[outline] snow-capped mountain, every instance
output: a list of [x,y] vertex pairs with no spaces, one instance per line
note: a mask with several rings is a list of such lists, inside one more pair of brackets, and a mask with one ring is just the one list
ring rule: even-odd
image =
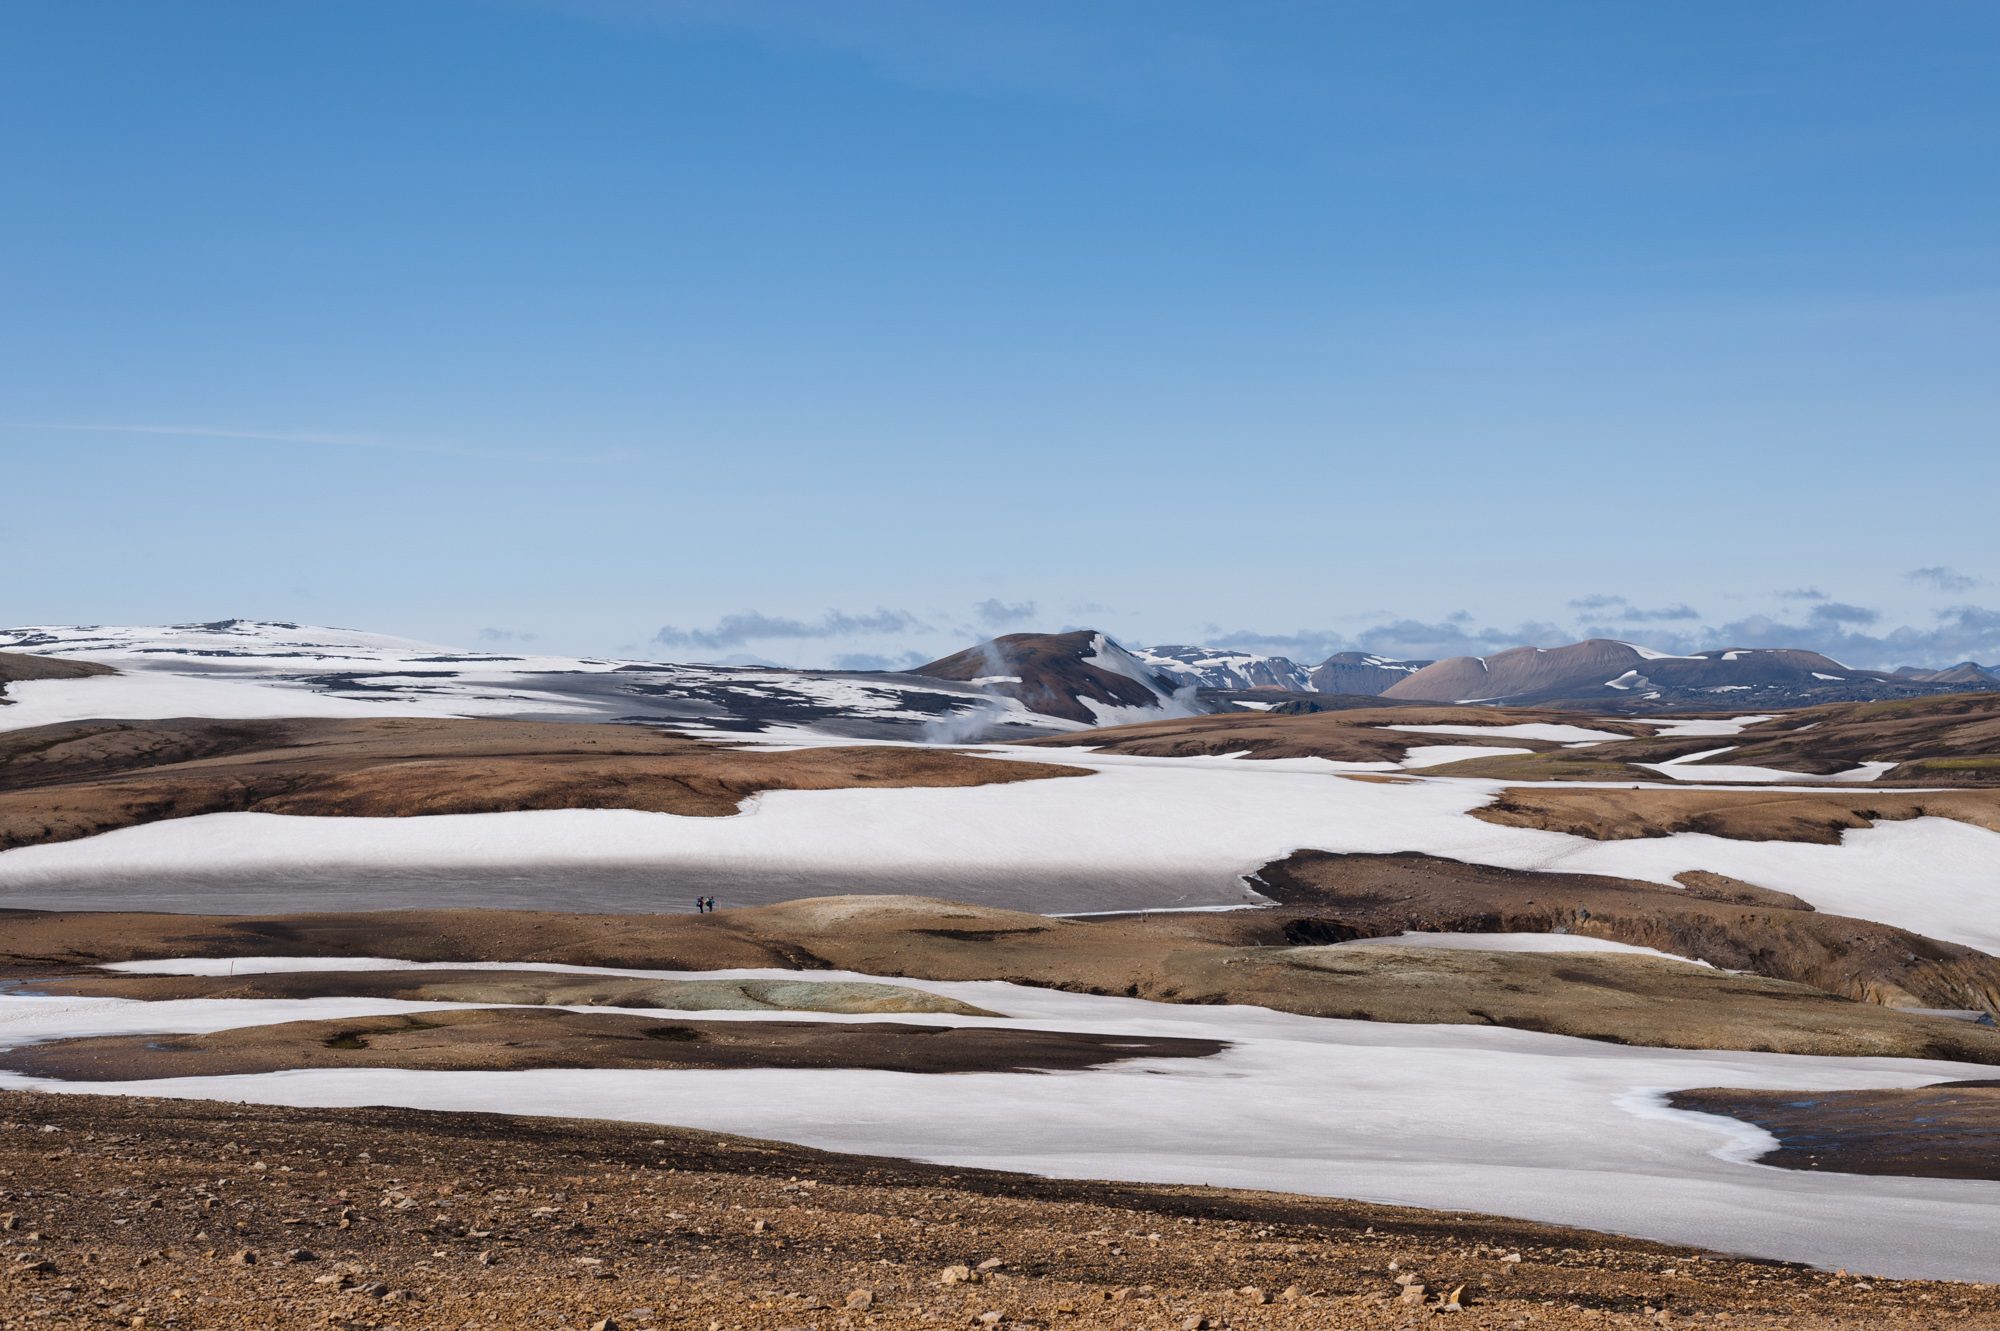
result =
[[1061,634],[1011,633],[914,669],[913,674],[935,679],[962,681],[1035,714],[1093,726],[1192,714],[1205,709],[1195,704],[1194,687],[1157,669],[1151,661],[1129,651],[1100,632],[1086,630]]
[[1427,665],[1429,661],[1398,661],[1359,652],[1339,653],[1312,667],[1286,657],[1188,645],[1164,645],[1131,649],[1133,655],[1154,670],[1183,684],[1192,683],[1203,689],[1230,691],[1273,687],[1291,692],[1378,695],[1406,676]]
[[1778,649],[1733,649],[1676,656],[1609,639],[1421,664],[1347,652],[1309,669],[1283,658],[1178,646],[1130,651],[1098,631],[1007,635],[908,672],[855,672],[702,665],[470,651],[366,632],[262,621],[227,620],[157,627],[46,626],[0,629],[0,653],[27,654],[35,660],[111,667],[115,673],[0,669],[0,729],[97,719],[445,716],[654,723],[721,734],[810,732],[841,737],[958,743],[1023,737],[1230,708],[1224,695],[1248,690],[1381,695],[1392,701],[1527,703],[1643,711],[1667,708],[1762,709],[2000,687],[1994,672],[1971,663],[1941,671],[1856,671],[1818,653]]
[[1189,645],[1171,644],[1130,649],[1130,654],[1154,672],[1181,683],[1215,690],[1239,690],[1257,688],[1277,688],[1293,691],[1310,691],[1310,669],[1288,658]]
[[926,739],[975,719],[979,735],[1024,736],[1077,728],[1077,717],[1037,715],[970,683],[904,674],[728,667],[466,651],[372,633],[275,622],[229,620],[158,627],[38,626],[0,630],[0,650],[109,665],[117,674],[11,684],[0,708],[0,729],[99,718],[342,716],[481,716],[552,720],[653,722],[730,734],[801,729],[856,738]]

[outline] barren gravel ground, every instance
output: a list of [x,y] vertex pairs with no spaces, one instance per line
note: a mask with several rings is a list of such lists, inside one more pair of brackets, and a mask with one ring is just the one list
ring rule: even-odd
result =
[[1396,1328],[1435,1325],[1511,1329],[1683,1325],[1799,1328],[2000,1328],[2000,1287],[1858,1280],[1519,1222],[1264,1194],[1060,1181],[864,1158],[647,1126],[390,1110],[303,1110],[20,1092],[0,1095],[0,1329],[62,1326],[474,1328],[830,1328],[947,1326]]

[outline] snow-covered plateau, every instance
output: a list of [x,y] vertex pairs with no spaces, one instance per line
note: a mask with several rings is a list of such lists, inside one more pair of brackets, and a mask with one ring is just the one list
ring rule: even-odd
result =
[[32,680],[8,684],[0,731],[89,719],[333,717],[508,717],[576,721],[651,721],[731,733],[754,733],[768,726],[806,726],[847,738],[924,739],[929,732],[975,716],[983,733],[1031,735],[1077,729],[1077,722],[1042,716],[970,684],[899,674],[702,665],[459,650],[366,632],[260,621],[232,620],[163,627],[34,626],[0,630],[0,649],[111,665],[120,673],[69,680]]
[[[1358,853],[1418,852],[1506,868],[1601,874],[1671,884],[1683,871],[1706,870],[1798,895],[1822,910],[1876,920],[1990,951],[2000,951],[2000,833],[1945,818],[1926,817],[1848,830],[1837,844],[1738,840],[1697,833],[1609,841],[1492,823],[1471,815],[1511,783],[1419,777],[1366,781],[1324,759],[1144,758],[1071,749],[991,749],[993,760],[1055,761],[1091,770],[1090,778],[965,787],[775,791],[757,797],[737,816],[716,818],[621,810],[552,810],[397,818],[307,817],[256,813],[221,813],[134,826],[83,839],[0,851],[0,903],[54,905],[106,878],[230,872],[277,879],[338,869],[380,872],[424,866],[501,875],[523,866],[642,871],[678,903],[672,884],[726,874],[733,904],[754,904],[754,884],[771,884],[775,901],[802,895],[798,884],[848,878],[857,890],[914,890],[983,904],[1022,906],[1021,882],[1088,878],[1100,895],[1073,909],[1226,904],[1244,899],[1238,879],[1301,848]],[[406,901],[407,905],[483,905],[476,898]],[[1207,884],[1207,900],[1188,896],[1190,883]]]

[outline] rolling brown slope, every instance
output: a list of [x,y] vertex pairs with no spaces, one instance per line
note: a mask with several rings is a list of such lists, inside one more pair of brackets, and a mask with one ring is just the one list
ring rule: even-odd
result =
[[1074,767],[994,761],[947,749],[860,746],[781,751],[743,751],[642,726],[427,718],[67,723],[0,734],[0,849],[69,839],[170,818],[234,811],[382,817],[540,809],[629,809],[707,816],[735,814],[743,800],[765,790],[901,786],[965,786],[1088,774]]
[[1518,698],[1569,693],[1588,688],[1603,689],[1607,682],[1643,665],[1646,657],[1629,645],[1608,640],[1592,640],[1551,649],[1521,646],[1486,657],[1465,656],[1440,660],[1385,688],[1386,697],[1444,702]]
[[1501,745],[1534,749],[1561,747],[1549,741],[1470,735],[1412,733],[1387,727],[1407,725],[1503,726],[1537,722],[1585,726],[1637,738],[1653,734],[1651,726],[1547,710],[1403,706],[1369,706],[1296,713],[1229,713],[1192,717],[1164,718],[1027,741],[1022,743],[1054,747],[1086,745],[1099,752],[1152,756],[1192,756],[1243,753],[1258,759],[1317,757],[1346,762],[1399,762],[1411,747],[1450,745]]
[[22,653],[0,652],[0,705],[6,705],[11,701],[6,696],[8,685],[15,682],[60,679],[73,679],[119,673],[112,667],[95,662],[52,658]]
[[[662,970],[778,967],[953,981],[989,979],[1168,1002],[1252,1004],[1305,1015],[1408,1022],[1496,1024],[1643,1045],[1954,1058],[2000,1064],[2000,1034],[1965,1023],[1893,1009],[2000,1007],[2000,959],[1881,925],[1798,908],[1778,895],[1717,883],[1681,889],[1603,877],[1494,871],[1421,856],[1328,856],[1306,851],[1260,871],[1265,890],[1285,906],[1236,912],[1072,920],[912,897],[830,897],[702,915],[617,916],[497,911],[411,911],[254,917],[0,912],[0,978],[43,982],[46,991],[141,998],[270,994],[274,980],[93,975],[98,963],[164,956],[352,956],[430,961],[527,961]],[[1576,932],[1704,959],[1720,969],[1626,956],[1416,951],[1395,947],[1339,948],[1328,944],[1413,930]],[[349,981],[339,971],[319,977],[333,994]],[[283,980],[284,994],[297,997],[308,980]]]

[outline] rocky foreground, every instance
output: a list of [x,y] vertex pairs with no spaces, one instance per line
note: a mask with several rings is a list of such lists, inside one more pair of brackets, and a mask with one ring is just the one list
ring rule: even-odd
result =
[[[1803,1328],[2000,1327],[2000,1287],[1867,1280],[1514,1221],[1256,1193],[1062,1181],[849,1156],[653,1126],[394,1110],[298,1110],[185,1101],[0,1093],[0,1329],[59,1326],[433,1328],[818,1328],[986,1326],[1219,1328],[1452,1326],[1506,1328],[1696,1325]],[[1226,1126],[1190,1125],[1191,1138]]]

